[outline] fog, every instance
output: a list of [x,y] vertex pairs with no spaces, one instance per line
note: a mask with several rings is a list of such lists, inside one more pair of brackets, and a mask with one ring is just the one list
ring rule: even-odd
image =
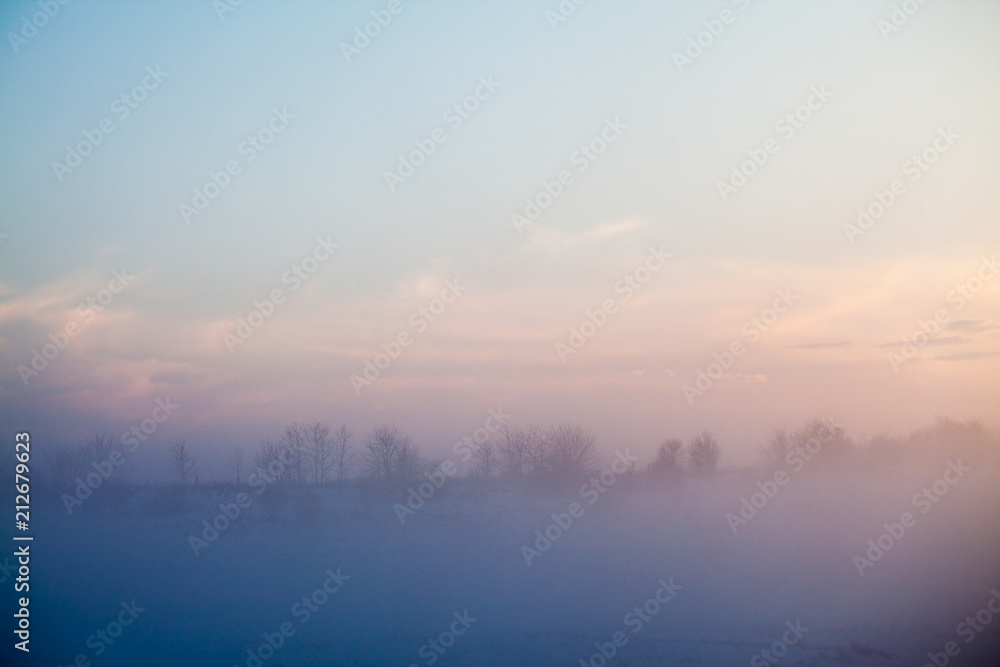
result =
[[[444,459],[386,464],[386,447],[407,447],[406,435],[391,426],[375,429],[357,449],[344,479],[316,480],[290,448],[292,431],[270,441],[279,455],[267,465],[258,450],[240,483],[180,483],[179,458],[170,461],[176,482],[149,485],[128,482],[118,469],[102,480],[103,461],[74,463],[61,482],[49,477],[34,508],[35,539],[31,573],[32,664],[179,665],[509,665],[816,664],[915,665],[943,656],[955,664],[986,665],[1000,659],[1000,520],[1000,437],[982,425],[944,420],[904,437],[857,443],[835,419],[819,419],[767,439],[755,467],[717,470],[711,437],[666,441],[653,460],[644,460],[628,450],[601,451],[592,434],[568,425],[547,429],[510,426],[483,445],[472,437]],[[539,440],[547,454],[515,469],[520,442],[529,456]],[[16,576],[7,558],[6,578]]]
[[11,0],[0,3],[0,481],[8,548],[0,550],[0,666],[95,667],[487,666],[892,665],[992,667],[1000,663],[1000,268],[1000,123],[1000,4],[993,0],[656,0]]

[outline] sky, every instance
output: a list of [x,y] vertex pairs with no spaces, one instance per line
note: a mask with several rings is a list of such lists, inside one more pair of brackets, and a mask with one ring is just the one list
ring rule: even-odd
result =
[[[381,421],[396,422],[429,455],[443,454],[500,407],[515,424],[577,422],[594,432],[605,451],[626,446],[647,456],[663,438],[713,431],[730,465],[751,460],[769,430],[827,415],[858,435],[908,431],[941,416],[995,420],[1000,365],[998,181],[1000,137],[1000,4],[967,0],[926,3],[907,16],[891,2],[431,2],[91,2],[4,2],[0,12],[0,345],[0,424],[7,431],[32,429],[35,440],[75,442],[97,429],[124,430],[151,416],[160,398],[178,405],[150,439],[150,452],[184,436],[208,458],[237,443],[250,447],[297,419],[349,424],[359,437]],[[395,358],[377,356],[403,337]]]

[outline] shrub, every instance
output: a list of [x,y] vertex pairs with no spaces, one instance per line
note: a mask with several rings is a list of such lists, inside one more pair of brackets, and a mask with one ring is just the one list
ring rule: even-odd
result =
[[716,439],[709,432],[705,431],[693,438],[689,447],[688,453],[691,464],[695,471],[702,473],[713,473],[716,469],[720,453],[720,448]]
[[670,438],[661,443],[657,451],[656,459],[649,466],[649,470],[652,475],[658,477],[662,477],[674,475],[679,471],[683,455],[683,444],[680,439]]

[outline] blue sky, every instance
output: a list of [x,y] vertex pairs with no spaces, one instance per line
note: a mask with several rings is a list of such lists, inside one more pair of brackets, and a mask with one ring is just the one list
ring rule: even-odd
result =
[[[610,444],[626,441],[650,448],[664,436],[711,428],[744,454],[769,427],[833,413],[857,432],[909,429],[937,414],[988,416],[997,402],[998,283],[989,281],[960,311],[946,297],[998,248],[998,5],[989,2],[928,3],[885,39],[878,26],[893,10],[890,2],[662,2],[586,2],[554,30],[545,16],[558,2],[408,2],[350,63],[340,49],[386,2],[245,2],[220,20],[211,2],[88,2],[73,0],[15,52],[8,37],[0,51],[0,234],[0,401],[8,421],[28,420],[54,439],[74,439],[94,428],[123,426],[144,418],[156,397],[170,395],[187,405],[169,428],[219,446],[275,431],[290,418],[350,422],[359,432],[386,418],[397,422],[429,450],[441,449],[480,423],[488,407],[504,406],[518,422],[579,420]],[[740,334],[740,326],[790,286],[801,300],[692,406],[681,390]],[[230,353],[223,336],[327,235],[341,247],[246,343]],[[673,259],[564,364],[553,349],[644,260],[650,246],[664,246]],[[360,397],[348,380],[455,276],[470,286]],[[124,267],[137,277],[27,386],[18,371],[51,334],[81,316],[74,309]],[[627,127],[530,228],[519,234],[509,222],[611,118]],[[728,201],[721,201],[716,183],[776,132],[775,124],[823,85],[833,94]],[[921,348],[917,359],[894,372],[885,355],[941,307],[960,325]],[[849,244],[842,227],[897,178],[907,189],[872,229]],[[391,193],[383,174],[439,126],[448,137],[415,173]],[[242,172],[188,225],[177,210],[232,159]],[[116,128],[60,183],[51,164],[107,117]],[[902,174],[903,164],[949,126],[959,139],[915,182]],[[734,18],[694,62],[678,71],[673,55],[726,10]],[[266,126],[276,107],[295,117],[251,163],[238,153],[240,143]],[[475,90],[482,76],[500,84],[456,130],[441,115]],[[110,106],[142,81],[149,66],[168,75],[124,120]],[[7,1],[0,8],[0,33],[17,32],[39,5]]]

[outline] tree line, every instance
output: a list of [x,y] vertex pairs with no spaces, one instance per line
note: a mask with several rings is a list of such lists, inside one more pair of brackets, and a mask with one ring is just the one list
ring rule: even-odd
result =
[[[341,484],[349,480],[367,480],[384,483],[407,482],[439,467],[443,461],[424,458],[412,440],[392,423],[377,425],[358,443],[347,424],[334,428],[320,421],[288,424],[278,437],[265,437],[250,453],[243,446],[234,446],[225,452],[226,481],[239,485],[263,479],[268,483],[304,485],[309,484]],[[455,462],[464,464],[466,476],[477,480],[541,478],[550,479],[574,479],[594,470],[597,454],[597,436],[578,425],[565,423],[559,425],[518,427],[503,423],[491,437],[474,442],[467,438]],[[57,486],[66,486],[105,460],[116,461],[110,481],[123,481],[127,467],[116,462],[127,461],[127,450],[118,434],[101,431],[79,446],[61,445],[50,449],[45,458],[50,478]],[[677,471],[685,454],[697,472],[715,471],[719,455],[718,442],[707,432],[697,436],[686,450],[678,440],[668,440],[661,446],[656,461],[648,467],[650,473]],[[186,438],[175,438],[168,443],[168,470],[171,482],[182,486],[201,483],[196,452]]]
[[[347,424],[334,428],[320,421],[288,424],[278,437],[264,438],[251,452],[240,446],[230,448],[223,457],[227,472],[223,481],[240,485],[263,479],[272,484],[342,484],[353,479],[385,483],[409,482],[439,468],[444,461],[424,458],[413,441],[394,424],[381,424],[357,440]],[[504,422],[492,435],[477,442],[467,438],[462,446],[456,445],[453,463],[464,469],[464,475],[475,480],[574,479],[596,471],[598,449],[596,435],[578,425],[565,423],[554,426],[515,426]],[[997,441],[998,435],[978,422],[958,422],[946,419],[904,438],[879,437],[862,450],[845,433],[843,427],[812,419],[797,430],[776,430],[759,445],[763,465],[772,468],[793,463],[813,450],[822,449],[823,466],[835,465],[893,453],[911,443],[925,447],[925,442]],[[114,432],[100,431],[79,445],[57,444],[46,449],[40,458],[45,473],[42,480],[62,489],[99,470],[107,484],[126,480],[131,449]],[[643,472],[650,479],[668,480],[686,474],[709,475],[717,470],[721,449],[715,437],[706,430],[685,442],[677,437],[664,439]],[[170,480],[177,485],[201,484],[197,452],[184,437],[169,441],[167,462]],[[0,454],[0,470],[11,467],[9,458]]]

